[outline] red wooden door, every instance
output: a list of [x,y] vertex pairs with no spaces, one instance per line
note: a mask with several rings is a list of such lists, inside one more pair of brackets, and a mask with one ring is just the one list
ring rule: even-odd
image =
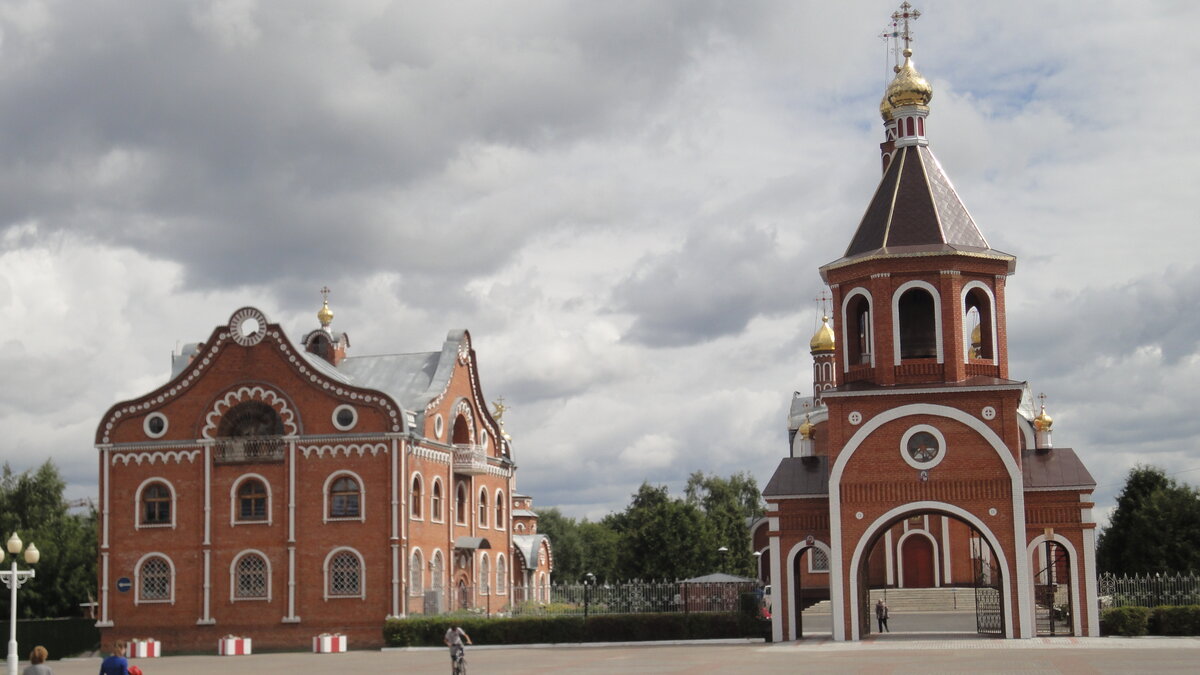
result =
[[905,588],[924,588],[934,586],[933,553],[933,545],[927,538],[918,535],[908,537],[902,545],[901,555],[903,562],[903,583]]

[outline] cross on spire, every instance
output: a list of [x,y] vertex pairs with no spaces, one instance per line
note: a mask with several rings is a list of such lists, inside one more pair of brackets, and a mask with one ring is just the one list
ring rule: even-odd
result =
[[905,1],[901,4],[899,9],[891,14],[889,28],[879,35],[883,40],[892,40],[893,44],[889,49],[894,54],[895,62],[895,68],[898,69],[900,64],[899,59],[902,50],[899,45],[900,40],[904,42],[904,49],[909,49],[914,38],[909,23],[920,18],[921,12],[913,8],[909,2]]
[[828,290],[824,288],[814,300],[814,301],[818,303],[821,309],[823,318],[829,316],[829,308],[828,304],[832,298]]
[[324,302],[327,302],[328,296],[331,291],[327,286],[324,286],[318,291],[322,294]]

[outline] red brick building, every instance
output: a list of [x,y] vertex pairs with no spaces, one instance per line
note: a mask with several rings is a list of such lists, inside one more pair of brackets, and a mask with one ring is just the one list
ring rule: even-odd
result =
[[168,651],[213,649],[219,637],[231,634],[253,638],[256,648],[307,648],[313,636],[331,631],[346,634],[352,647],[380,646],[384,618],[463,609],[490,614],[504,611],[529,578],[550,580],[550,561],[527,571],[513,537],[515,472],[510,439],[484,401],[470,334],[452,330],[438,352],[348,357],[349,337],[330,330],[333,315],[327,303],[317,315],[321,326],[294,343],[256,308],[241,308],[202,343],[188,346],[174,356],[171,380],[146,395],[114,405],[102,418],[97,432],[100,496],[99,623],[104,639],[154,636]]
[[1004,289],[1016,259],[989,246],[927,144],[926,123],[932,89],[906,55],[880,105],[887,135],[882,146],[884,175],[843,257],[819,269],[830,290],[836,331],[827,318],[812,340],[814,396],[795,395],[790,422],[792,449],[766,485],[767,519],[753,531],[762,574],[773,586],[773,631],[775,640],[797,639],[801,610],[822,593],[832,600],[834,639],[857,640],[872,631],[871,588],[962,586],[975,588],[979,632],[1012,637],[1034,637],[1054,618],[1059,634],[1098,635],[1092,493],[1095,483],[1072,449],[1052,447],[1050,417],[1034,408],[1027,383],[1009,379]]

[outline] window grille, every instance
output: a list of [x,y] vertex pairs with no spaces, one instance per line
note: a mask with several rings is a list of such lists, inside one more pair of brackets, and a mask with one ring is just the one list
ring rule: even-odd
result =
[[268,598],[267,568],[265,560],[257,554],[247,554],[238,561],[236,569],[235,592],[235,597],[241,599],[264,599]]
[[329,595],[334,596],[361,596],[361,572],[358,558],[353,553],[343,552],[334,556],[329,565]]
[[166,560],[160,557],[153,557],[146,560],[142,566],[140,578],[141,584],[141,601],[170,600],[170,568]]
[[489,593],[489,583],[490,569],[488,557],[484,554],[481,559],[480,568],[480,577],[481,592],[485,595]]
[[809,549],[810,560],[811,562],[810,571],[815,572],[829,572],[829,561],[828,556],[824,550],[815,547]]
[[422,594],[423,590],[423,560],[420,551],[413,551],[410,563],[410,574],[409,587],[411,595],[418,596]]
[[341,477],[335,481],[331,487],[329,518],[356,518],[360,516],[360,494],[358,484],[352,477]]

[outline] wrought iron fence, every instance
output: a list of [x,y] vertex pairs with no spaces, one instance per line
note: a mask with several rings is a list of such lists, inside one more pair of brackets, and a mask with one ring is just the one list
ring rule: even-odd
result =
[[1104,573],[1099,576],[1099,599],[1101,607],[1119,607],[1130,606],[1153,607],[1161,605],[1191,605],[1200,604],[1200,575],[1176,573],[1175,575],[1166,574],[1117,576],[1111,573]]
[[754,582],[631,581],[615,584],[562,584],[542,586],[514,586],[501,590],[463,587],[424,590],[420,608],[413,608],[412,613],[434,614],[462,612],[487,616],[537,616],[554,615],[571,616],[673,612],[726,612],[739,610],[742,594],[752,593],[761,598],[762,586]]

